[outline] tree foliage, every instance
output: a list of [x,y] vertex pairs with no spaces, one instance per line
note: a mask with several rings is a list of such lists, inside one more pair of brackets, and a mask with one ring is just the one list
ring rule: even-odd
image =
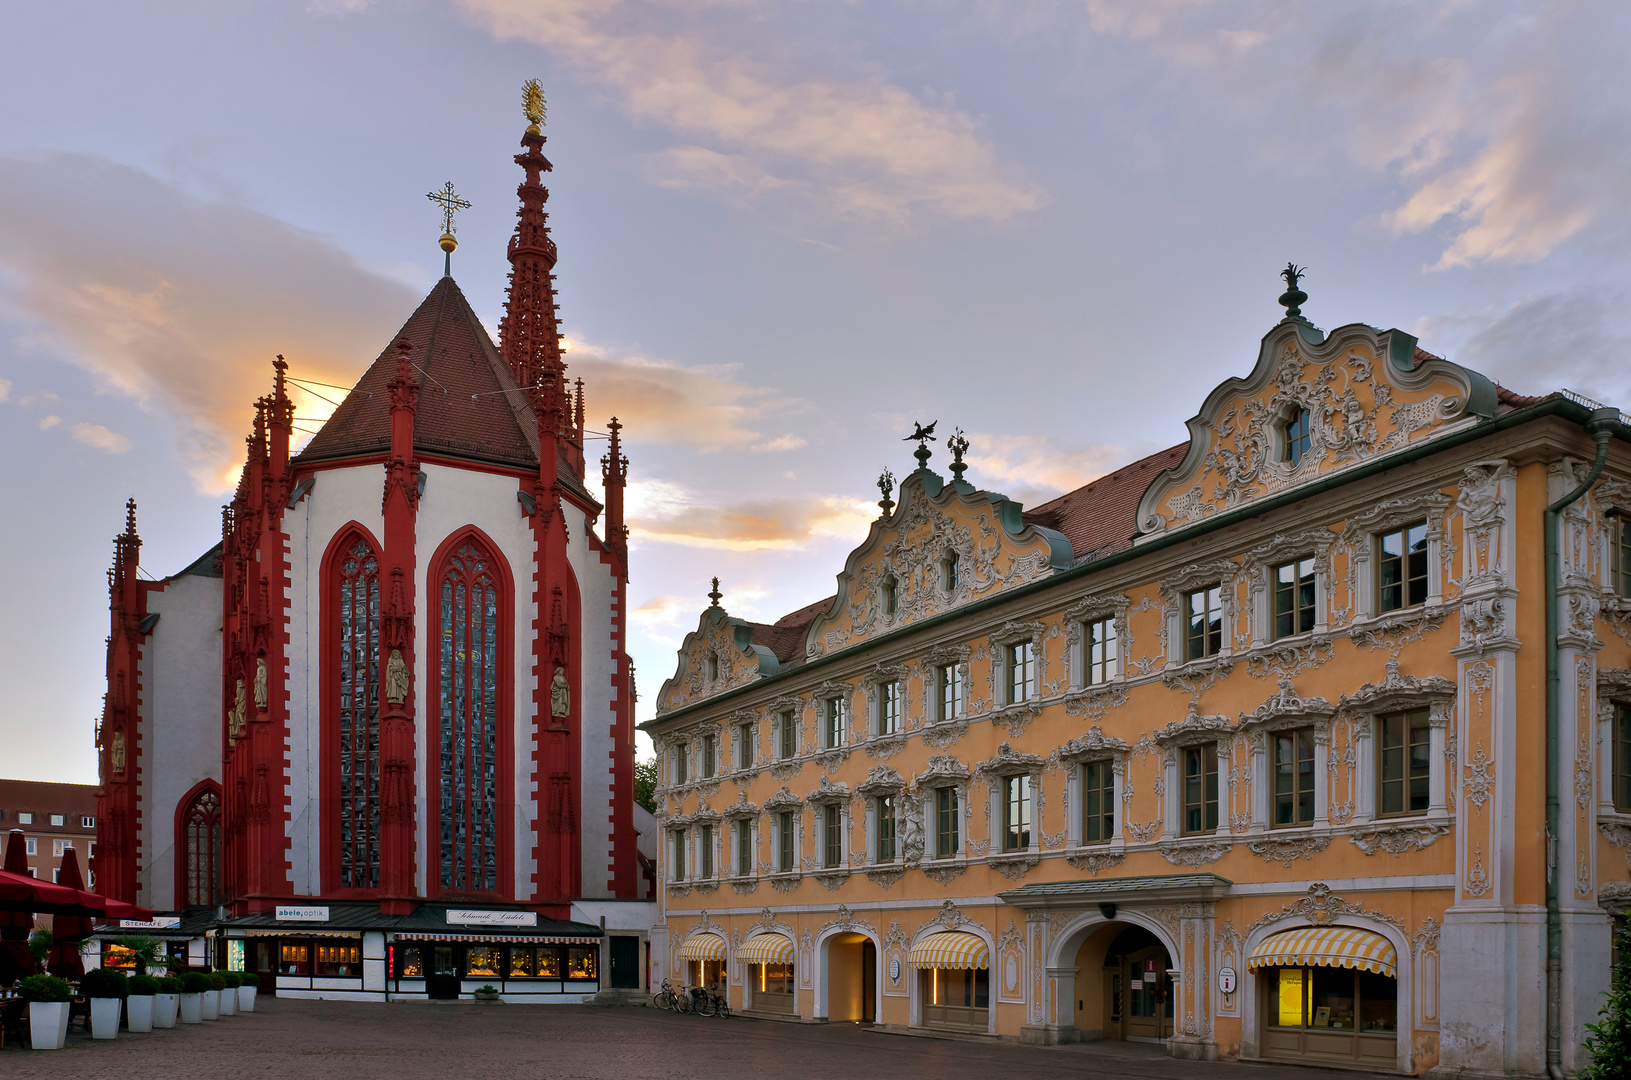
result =
[[1579,1080],[1620,1080],[1631,1075],[1631,920],[1627,920],[1618,931],[1616,945],[1618,956],[1612,972],[1611,987],[1597,1023],[1586,1025],[1590,1034],[1584,1042],[1592,1058],[1592,1064],[1579,1075]]
[[637,760],[634,767],[635,783],[635,801],[649,812],[656,813],[655,792],[658,780],[657,761],[655,757],[643,761]]

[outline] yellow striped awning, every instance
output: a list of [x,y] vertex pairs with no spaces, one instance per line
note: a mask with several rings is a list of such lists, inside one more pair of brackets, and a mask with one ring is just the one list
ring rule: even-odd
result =
[[981,938],[965,932],[939,932],[927,936],[912,946],[909,956],[910,966],[920,969],[987,969],[989,956],[987,946]]
[[772,933],[761,933],[750,938],[737,950],[737,959],[743,962],[759,964],[794,964],[795,949],[793,942],[784,935]]
[[714,934],[698,934],[682,944],[679,953],[679,959],[687,961],[724,961],[727,957],[727,945],[724,939]]
[[1397,953],[1393,945],[1383,936],[1367,930],[1337,926],[1303,928],[1274,934],[1261,942],[1247,961],[1248,971],[1271,966],[1323,966],[1362,969],[1396,978]]

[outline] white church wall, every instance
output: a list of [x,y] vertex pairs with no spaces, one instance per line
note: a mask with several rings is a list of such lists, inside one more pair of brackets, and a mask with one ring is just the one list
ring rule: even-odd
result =
[[141,647],[141,746],[139,903],[157,910],[175,910],[186,898],[176,896],[177,846],[174,822],[181,799],[205,779],[221,780],[221,714],[220,710],[222,579],[192,575],[174,578],[148,593],[148,613],[161,616]]
[[610,567],[601,561],[601,554],[589,543],[586,517],[568,506],[566,517],[569,524],[568,555],[577,577],[581,601],[582,666],[580,723],[581,781],[578,820],[581,843],[581,893],[587,898],[610,897],[611,859],[611,787],[613,759],[614,641],[611,623],[614,581]]
[[[534,544],[530,522],[516,496],[521,487],[515,477],[427,464],[425,491],[418,508],[416,524],[418,557],[416,586],[420,610],[416,639],[418,672],[428,672],[435,660],[430,632],[432,604],[438,603],[431,578],[433,557],[446,539],[471,524],[490,538],[508,563],[514,590],[512,637],[513,690],[512,767],[511,786],[515,805],[502,811],[511,814],[513,891],[518,899],[532,896],[535,865],[532,857],[536,812],[536,789],[532,781],[533,713],[533,606]],[[421,700],[418,705],[418,791],[428,798],[437,745],[437,703]],[[439,871],[439,849],[435,838],[429,837],[429,807],[421,805],[417,823],[418,849],[422,854],[416,873],[423,896],[435,891],[426,887]]]
[[356,520],[380,542],[383,537],[382,496],[385,474],[380,464],[322,470],[312,489],[283,519],[289,553],[290,581],[286,604],[289,636],[288,661],[289,736],[286,751],[286,783],[291,815],[286,834],[290,844],[291,881],[295,895],[318,895],[321,891],[321,861],[320,768],[321,572],[324,553],[343,527]]

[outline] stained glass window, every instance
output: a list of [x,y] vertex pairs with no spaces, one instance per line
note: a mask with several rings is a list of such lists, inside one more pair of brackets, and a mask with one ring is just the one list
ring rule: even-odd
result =
[[212,790],[204,790],[194,800],[183,818],[186,849],[186,905],[191,906],[215,906],[220,894],[221,840],[220,797]]
[[341,888],[377,888],[379,883],[379,660],[380,596],[378,556],[364,539],[354,538],[339,566],[339,809],[339,871]]
[[498,762],[498,681],[499,607],[498,586],[487,551],[473,541],[462,544],[447,558],[440,575],[439,670],[439,758],[440,886],[445,890],[497,890]]

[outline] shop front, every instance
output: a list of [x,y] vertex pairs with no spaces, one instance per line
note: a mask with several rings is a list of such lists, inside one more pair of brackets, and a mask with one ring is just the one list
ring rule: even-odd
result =
[[737,960],[746,966],[747,977],[742,1000],[743,1010],[785,1015],[796,1015],[795,964],[795,948],[792,939],[777,933],[761,933],[748,938],[738,949]]
[[1369,930],[1339,926],[1319,926],[1286,931],[1267,937],[1253,951],[1247,966],[1256,976],[1261,1033],[1259,1045],[1264,1058],[1392,1068],[1397,1056],[1398,994],[1396,949],[1387,939]]
[[449,1000],[470,997],[487,985],[499,991],[505,1001],[541,1003],[566,1001],[579,1002],[599,989],[599,938],[589,936],[498,935],[398,934],[387,948],[392,997]]
[[699,933],[685,942],[680,949],[679,958],[684,965],[685,978],[687,987],[706,987],[711,989],[726,984],[725,967],[728,954],[728,946],[725,940],[717,934]]
[[983,939],[967,932],[950,931],[929,934],[914,944],[909,952],[909,964],[917,973],[919,1023],[924,1027],[981,1033],[990,1031],[989,949]]

